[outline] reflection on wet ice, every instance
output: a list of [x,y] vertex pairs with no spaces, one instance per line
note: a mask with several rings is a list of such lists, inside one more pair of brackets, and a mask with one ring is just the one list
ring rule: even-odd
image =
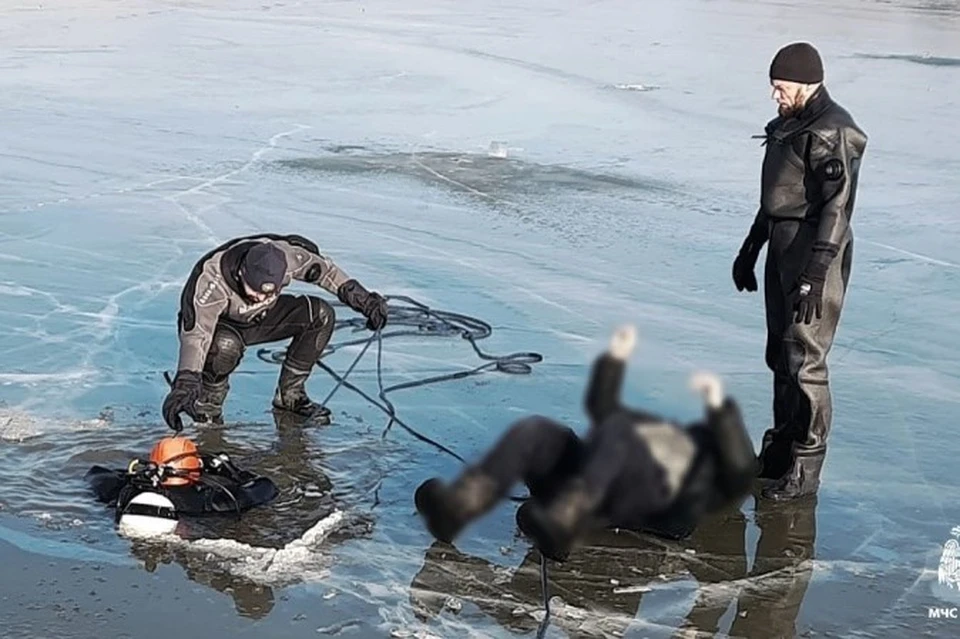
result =
[[[637,616],[646,594],[656,591],[677,591],[677,586],[691,576],[697,581],[696,597],[674,636],[712,635],[725,630],[730,636],[766,638],[793,637],[797,633],[796,621],[811,575],[816,526],[816,497],[783,504],[759,501],[753,516],[760,531],[753,564],[749,569],[746,548],[747,519],[739,509],[733,507],[706,520],[690,538],[678,543],[626,532],[609,531],[595,535],[589,544],[575,551],[564,564],[549,562],[549,586],[551,599],[551,624],[576,637],[622,637],[632,625],[669,631],[668,621],[657,622],[658,613],[673,614],[667,610],[644,611],[644,619]],[[437,541],[425,553],[423,565],[411,583],[409,600],[423,622],[445,613],[475,614],[459,602],[468,602],[509,631],[523,634],[537,630],[542,613],[539,552],[531,549],[516,569],[494,564],[484,559],[470,556]],[[733,605],[735,610],[728,629],[721,628],[721,621]]]

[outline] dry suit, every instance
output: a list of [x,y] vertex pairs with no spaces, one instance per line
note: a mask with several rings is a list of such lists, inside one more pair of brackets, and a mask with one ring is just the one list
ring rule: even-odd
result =
[[[229,376],[239,366],[247,346],[287,339],[291,339],[283,362],[273,403],[275,408],[310,417],[321,423],[329,423],[330,411],[311,401],[305,390],[305,384],[315,363],[326,347],[334,330],[335,314],[332,306],[318,296],[285,294],[280,292],[294,280],[313,284],[337,296],[340,301],[367,318],[367,328],[378,331],[387,321],[387,306],[383,296],[368,291],[355,279],[350,278],[333,260],[323,254],[315,243],[299,235],[281,235],[264,233],[233,239],[210,251],[197,262],[183,288],[178,319],[180,345],[177,372],[172,388],[164,402],[163,413],[168,425],[178,431],[183,427],[178,413],[186,412],[197,421],[222,422],[222,406],[229,390]],[[251,297],[247,289],[267,295],[261,301]]]
[[762,247],[768,243],[764,277],[767,335],[765,360],[774,377],[773,425],[764,432],[760,455],[760,477],[774,482],[761,491],[765,498],[788,499],[817,492],[832,419],[832,406],[827,359],[837,330],[851,271],[853,255],[853,234],[851,224],[861,162],[868,138],[845,109],[833,100],[822,84],[799,112],[787,117],[777,117],[767,124],[764,137],[765,153],[762,167],[760,207],[733,266],[733,279],[738,290],[757,290],[754,267]]

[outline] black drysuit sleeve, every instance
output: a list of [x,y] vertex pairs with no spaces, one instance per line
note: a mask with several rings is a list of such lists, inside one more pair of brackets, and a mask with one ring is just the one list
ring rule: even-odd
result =
[[811,138],[807,159],[821,203],[816,243],[821,246],[836,247],[841,244],[848,230],[856,194],[856,183],[865,137],[856,130],[841,126],[827,131],[817,131]]
[[632,407],[628,409],[621,402],[621,391],[626,369],[626,362],[614,357],[608,352],[604,352],[593,363],[584,403],[586,412],[591,422],[592,427],[597,427],[605,421],[612,415],[619,412],[629,410],[634,421],[660,421],[660,417]]
[[719,408],[707,407],[707,425],[713,437],[718,457],[717,471],[719,492],[727,500],[737,499],[749,491],[757,470],[757,459],[752,442],[746,429],[740,409],[735,401],[728,397]]
[[600,424],[608,417],[622,408],[620,401],[620,394],[626,366],[625,362],[605,352],[596,359],[592,365],[589,383],[585,397],[585,410],[593,426]]

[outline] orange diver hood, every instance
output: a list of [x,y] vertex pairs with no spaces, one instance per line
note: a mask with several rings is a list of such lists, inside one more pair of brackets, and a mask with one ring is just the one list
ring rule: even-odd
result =
[[196,446],[190,439],[183,437],[166,437],[156,443],[150,453],[150,461],[158,466],[165,466],[168,471],[173,470],[177,474],[163,478],[162,485],[167,486],[184,486],[194,483],[199,477],[201,469],[200,455]]

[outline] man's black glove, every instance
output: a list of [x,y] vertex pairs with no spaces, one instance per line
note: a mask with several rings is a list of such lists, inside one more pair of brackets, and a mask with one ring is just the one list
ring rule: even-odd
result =
[[820,320],[822,316],[822,298],[824,285],[828,268],[838,252],[838,246],[820,241],[814,243],[810,259],[798,279],[794,292],[798,293],[797,299],[794,306],[794,322],[810,324],[814,316]]
[[734,262],[732,270],[733,280],[738,291],[746,290],[751,292],[758,291],[758,286],[755,274],[755,267],[759,254],[766,239],[755,224],[744,241]]
[[386,301],[381,295],[367,291],[357,280],[350,279],[338,288],[338,299],[353,310],[362,314],[368,320],[366,326],[370,330],[380,330],[387,324],[388,309]]
[[163,403],[162,411],[164,419],[169,427],[179,433],[183,428],[183,424],[179,414],[184,411],[195,421],[199,421],[196,410],[196,403],[200,398],[202,386],[201,373],[192,371],[182,370],[177,372],[170,390]]
[[387,324],[388,314],[388,307],[385,299],[377,293],[372,292],[363,312],[364,316],[368,318],[367,329],[375,331],[382,329]]

